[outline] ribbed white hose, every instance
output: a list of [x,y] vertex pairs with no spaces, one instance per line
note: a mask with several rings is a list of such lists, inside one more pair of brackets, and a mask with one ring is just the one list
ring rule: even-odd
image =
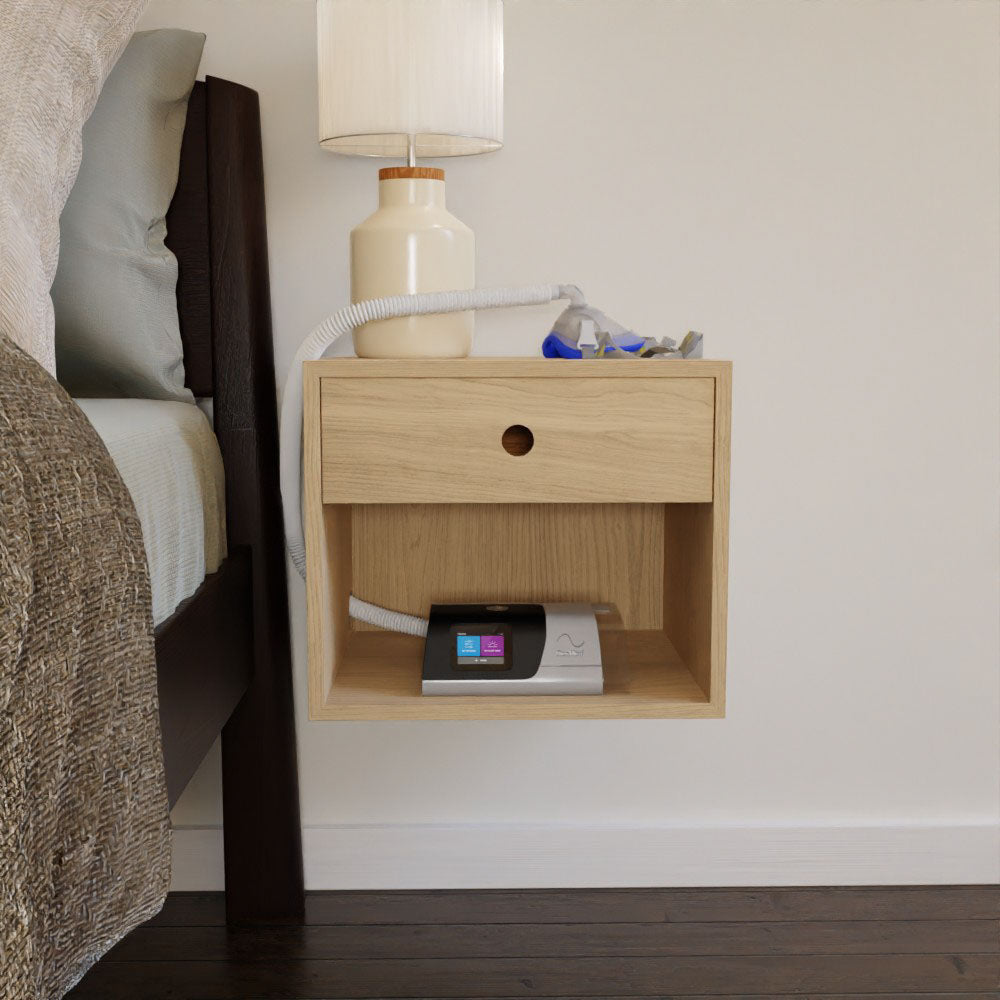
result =
[[[436,314],[547,303],[559,299],[569,299],[573,305],[586,305],[582,292],[574,285],[548,284],[544,285],[453,291],[394,296],[362,301],[335,312],[312,331],[295,354],[285,382],[280,419],[280,483],[283,500],[286,543],[293,562],[302,578],[306,573],[305,549],[302,527],[301,495],[302,420],[303,394],[302,365],[305,360],[318,360],[336,340],[356,327],[372,321],[412,315]],[[349,612],[352,617],[389,630],[418,635],[426,635],[426,619],[378,607],[351,595]]]
[[362,600],[352,594],[349,601],[349,613],[350,617],[387,630],[420,636],[427,636],[428,620],[417,616],[390,610]]

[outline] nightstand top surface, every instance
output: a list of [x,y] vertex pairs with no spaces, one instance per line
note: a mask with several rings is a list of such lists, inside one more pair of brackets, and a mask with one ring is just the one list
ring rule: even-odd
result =
[[304,374],[323,377],[414,378],[476,378],[659,377],[725,377],[731,373],[732,362],[723,360],[696,359],[688,360],[660,360],[649,359],[590,361],[559,360],[534,357],[473,357],[457,359],[380,359],[334,358],[305,362]]

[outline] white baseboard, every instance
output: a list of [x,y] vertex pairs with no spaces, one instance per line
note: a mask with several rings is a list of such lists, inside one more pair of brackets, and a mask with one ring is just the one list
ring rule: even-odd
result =
[[[612,827],[497,825],[396,825],[307,827],[303,832],[307,889],[374,890],[379,889],[576,887],[972,884],[1000,882],[1000,827],[991,823],[947,826],[913,825],[837,827]],[[183,828],[174,831],[174,890],[217,890],[223,888],[222,834],[217,828]]]

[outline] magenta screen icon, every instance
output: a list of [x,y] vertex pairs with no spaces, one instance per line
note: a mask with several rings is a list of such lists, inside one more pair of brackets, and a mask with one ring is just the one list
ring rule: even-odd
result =
[[504,637],[501,633],[497,635],[481,635],[481,644],[480,655],[484,657],[504,657]]

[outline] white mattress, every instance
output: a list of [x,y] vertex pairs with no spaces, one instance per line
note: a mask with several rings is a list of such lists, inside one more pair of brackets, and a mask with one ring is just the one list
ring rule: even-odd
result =
[[197,590],[207,573],[215,572],[226,555],[224,473],[219,446],[207,417],[196,405],[182,402],[128,399],[76,399],[105,443],[131,495],[140,520],[151,580],[154,624],[159,624],[171,615],[178,605]]

